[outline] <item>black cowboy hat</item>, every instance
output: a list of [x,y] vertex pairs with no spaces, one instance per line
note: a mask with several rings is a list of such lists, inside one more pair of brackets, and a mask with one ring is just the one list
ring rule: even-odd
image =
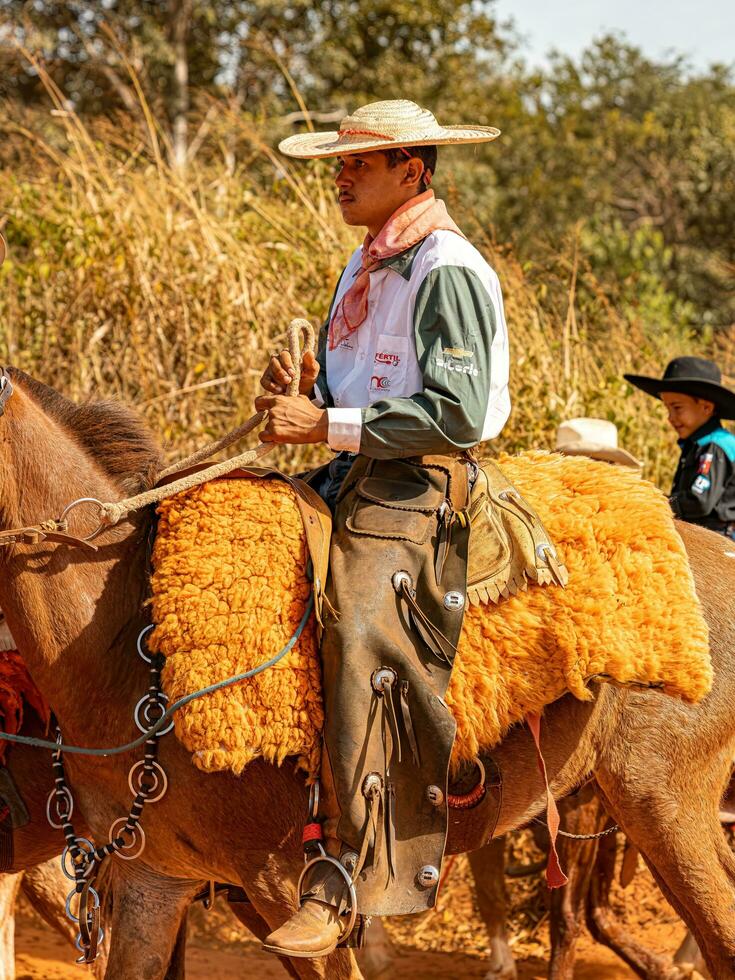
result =
[[676,392],[713,402],[716,407],[716,413],[719,418],[735,419],[735,393],[721,384],[721,371],[713,361],[697,357],[686,356],[677,358],[669,362],[661,379],[644,376],[625,374],[624,379],[653,397],[661,398],[661,392]]

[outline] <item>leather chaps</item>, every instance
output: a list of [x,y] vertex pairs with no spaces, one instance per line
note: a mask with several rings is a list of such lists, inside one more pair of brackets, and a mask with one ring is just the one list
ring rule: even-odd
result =
[[340,814],[337,833],[344,846],[342,863],[359,869],[356,885],[360,913],[381,915],[420,912],[435,904],[447,832],[448,768],[457,726],[444,701],[461,628],[466,601],[469,534],[469,467],[468,456],[438,456],[399,460],[376,460],[358,456],[345,480],[337,500],[327,595],[339,618],[329,618],[321,641],[325,705],[325,764],[329,765]]

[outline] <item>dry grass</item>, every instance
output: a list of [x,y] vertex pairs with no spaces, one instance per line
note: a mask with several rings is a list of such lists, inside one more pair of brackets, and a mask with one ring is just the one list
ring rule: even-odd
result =
[[[326,167],[292,166],[275,156],[251,125],[222,106],[209,107],[204,147],[184,177],[170,169],[159,152],[154,119],[144,129],[126,119],[88,126],[64,109],[57,93],[57,114],[5,116],[0,209],[10,246],[10,259],[0,274],[0,356],[77,398],[101,395],[118,397],[137,406],[175,455],[181,455],[248,416],[267,353],[282,342],[289,318],[303,314],[317,324],[325,314],[337,276],[359,236],[341,224]],[[676,453],[656,402],[631,393],[620,377],[629,368],[659,371],[676,345],[680,352],[687,342],[623,319],[585,264],[575,242],[562,243],[557,255],[542,255],[533,267],[521,267],[511,250],[498,246],[451,193],[453,211],[495,266],[503,284],[512,339],[514,413],[499,443],[504,449],[550,446],[557,423],[565,416],[595,413],[619,424],[623,444],[645,460],[647,476],[663,482],[669,477]],[[287,450],[280,457],[285,465],[303,465],[310,451]]]

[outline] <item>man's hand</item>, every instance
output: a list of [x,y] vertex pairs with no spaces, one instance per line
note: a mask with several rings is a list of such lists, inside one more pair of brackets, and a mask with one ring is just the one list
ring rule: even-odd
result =
[[[261,386],[268,392],[278,395],[285,394],[288,386],[295,376],[293,361],[289,350],[284,350],[278,355],[273,355],[270,359],[269,364],[260,381]],[[311,392],[319,372],[319,365],[314,354],[308,350],[303,357],[301,365],[301,374],[299,386],[299,394],[307,395]]]
[[260,437],[263,442],[297,445],[326,442],[328,434],[328,418],[326,410],[317,408],[304,394],[296,396],[274,395],[259,396],[255,401],[256,411],[267,411],[268,415],[266,426],[260,433]]

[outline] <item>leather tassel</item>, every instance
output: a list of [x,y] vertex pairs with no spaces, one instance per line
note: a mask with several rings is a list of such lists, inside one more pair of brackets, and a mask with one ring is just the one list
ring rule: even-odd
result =
[[[401,594],[407,602],[409,619],[412,628],[416,631],[431,653],[450,666],[458,649],[429,618],[423,611],[417,603],[415,591],[404,582],[401,588]],[[442,641],[451,652],[447,653],[443,646]]]
[[321,602],[322,608],[334,621],[339,621],[340,617],[340,613],[333,606],[327,597],[326,592],[321,592]]
[[404,726],[408,739],[412,754],[414,765],[420,767],[420,758],[408,700],[409,681],[403,680],[400,684],[400,702]]
[[[388,726],[392,727],[397,748],[398,763],[400,764],[402,760],[401,737],[393,695],[393,686],[392,681],[386,681],[385,687],[383,692],[384,718],[385,720],[386,708],[387,705]],[[387,774],[392,762],[392,750],[389,754],[386,750],[386,762],[385,769]]]
[[453,518],[454,516],[446,504],[446,508],[441,515],[438,527],[436,551],[435,552],[435,578],[438,586],[441,582],[442,578],[447,556],[450,549]]
[[[386,814],[387,832],[386,836],[387,842],[387,853],[389,869],[390,883],[394,882],[396,877],[395,860],[395,846],[396,842],[395,821],[395,788],[393,782],[388,782],[386,788],[386,804],[385,808]],[[377,859],[375,863],[377,868]]]
[[538,515],[528,507],[521,495],[513,488],[509,488],[505,493],[505,498],[514,504],[528,519],[532,526],[538,523]]
[[550,551],[546,551],[546,558],[552,575],[557,584],[563,588],[567,585],[569,576],[565,565],[559,562],[555,555]]
[[[451,666],[456,648],[442,632],[430,621],[417,604],[416,600],[412,597],[409,601],[409,616],[412,627],[417,633],[427,648],[435,657]],[[453,654],[448,654],[441,644],[442,639],[451,650]]]
[[378,867],[381,851],[382,829],[381,813],[384,809],[383,790],[376,787],[367,800],[367,816],[363,838],[359,854],[352,877],[354,882],[364,867],[370,845],[373,844],[373,866]]

